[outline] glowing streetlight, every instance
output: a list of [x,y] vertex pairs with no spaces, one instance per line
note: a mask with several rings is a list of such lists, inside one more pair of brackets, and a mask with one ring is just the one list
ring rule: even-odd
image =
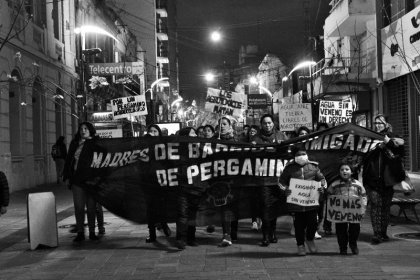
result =
[[304,67],[309,67],[309,71],[311,75],[311,70],[312,66],[316,65],[316,62],[312,61],[304,61],[295,66],[290,72],[287,76],[283,77],[282,81],[287,81],[289,76],[295,71],[299,69],[306,68]]
[[258,79],[254,76],[251,76],[249,80],[251,84],[258,85],[259,83]]
[[205,80],[208,82],[213,82],[215,79],[215,75],[212,73],[206,73],[204,76]]
[[210,38],[213,42],[217,42],[221,41],[222,36],[220,32],[218,31],[214,31],[210,34]]
[[171,103],[171,107],[172,107],[176,104],[180,103],[183,99],[184,98],[180,97],[178,98]]
[[119,42],[117,38],[113,35],[107,31],[99,27],[90,25],[83,25],[83,26],[75,28],[74,31],[77,34],[82,34],[84,38],[84,34],[88,33],[101,34],[110,37],[116,41]]

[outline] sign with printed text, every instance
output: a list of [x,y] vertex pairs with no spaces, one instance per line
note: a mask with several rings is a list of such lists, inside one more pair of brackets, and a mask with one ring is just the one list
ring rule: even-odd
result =
[[267,107],[267,96],[262,94],[249,94],[248,97],[248,108],[255,109],[266,109]]
[[229,115],[235,117],[241,117],[243,114],[247,106],[247,97],[245,94],[217,89],[212,88],[208,88],[206,100],[205,105],[205,111],[207,111],[224,115]]
[[347,223],[360,223],[366,210],[366,208],[361,197],[353,197],[338,195],[329,195],[327,201],[327,220],[332,222]]
[[145,95],[138,95],[136,96],[132,96],[119,98],[111,100],[111,105],[114,119],[130,118],[130,116],[147,115],[147,109]]
[[292,178],[289,185],[289,189],[291,193],[287,198],[287,203],[296,204],[302,206],[319,206],[319,193],[318,188],[321,188],[320,182],[309,180],[305,180]]
[[321,100],[319,107],[319,122],[326,123],[342,124],[346,123],[350,123],[352,120],[353,109],[352,106],[352,102],[336,101],[329,101]]
[[143,74],[143,66],[142,62],[124,62],[122,63],[94,63],[88,64],[87,70],[90,75],[108,76],[119,75],[139,75]]
[[298,103],[294,104],[281,104],[279,107],[279,126],[281,131],[293,131],[302,126],[305,126],[309,128],[312,127],[312,112],[310,103]]
[[101,130],[97,130],[97,135],[101,138],[117,138],[122,137],[122,129],[99,129]]

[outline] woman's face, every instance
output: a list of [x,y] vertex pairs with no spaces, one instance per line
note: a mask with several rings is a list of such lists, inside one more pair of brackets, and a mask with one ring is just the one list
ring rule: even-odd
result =
[[257,130],[254,128],[250,128],[249,133],[250,136],[255,136],[257,134]]
[[152,136],[159,136],[159,131],[154,127],[150,127],[148,131],[148,134]]
[[212,138],[214,134],[212,130],[208,127],[205,127],[204,130],[204,137],[207,138]]
[[340,168],[340,177],[345,180],[347,180],[351,178],[352,172],[349,166],[347,165],[342,165]]
[[87,126],[83,124],[82,126],[81,124],[80,131],[80,135],[82,139],[86,139],[91,138],[90,132]]
[[273,130],[274,126],[274,124],[271,118],[270,117],[266,117],[262,120],[261,125],[262,129],[267,132],[271,132]]
[[221,134],[224,134],[230,131],[231,127],[231,126],[228,121],[229,120],[223,119],[222,119],[220,123],[220,126]]
[[304,136],[308,134],[309,133],[305,130],[302,130],[300,131],[298,136]]
[[386,127],[384,122],[379,118],[375,118],[375,123],[374,121],[375,126],[375,130],[378,132],[380,132],[384,130],[385,130]]

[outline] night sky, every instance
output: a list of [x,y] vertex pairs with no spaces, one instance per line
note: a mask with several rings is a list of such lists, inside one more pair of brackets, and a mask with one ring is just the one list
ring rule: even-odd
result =
[[[329,0],[177,0],[177,7],[179,68],[179,78],[181,95],[186,99],[203,99],[206,93],[206,85],[202,76],[210,68],[220,65],[225,61],[233,66],[238,64],[240,46],[249,44],[258,45],[260,53],[275,53],[290,69],[300,61],[310,58],[313,44],[307,37],[312,36],[323,35],[323,24],[330,10]],[[222,41],[218,43],[210,42],[209,33],[218,28],[223,35]],[[308,6],[304,10],[304,4]]]

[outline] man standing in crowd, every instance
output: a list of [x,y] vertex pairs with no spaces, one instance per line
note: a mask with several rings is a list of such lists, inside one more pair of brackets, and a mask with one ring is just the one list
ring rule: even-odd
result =
[[9,188],[7,179],[5,174],[1,171],[0,172],[0,216],[4,214],[6,214],[8,205],[9,205]]

